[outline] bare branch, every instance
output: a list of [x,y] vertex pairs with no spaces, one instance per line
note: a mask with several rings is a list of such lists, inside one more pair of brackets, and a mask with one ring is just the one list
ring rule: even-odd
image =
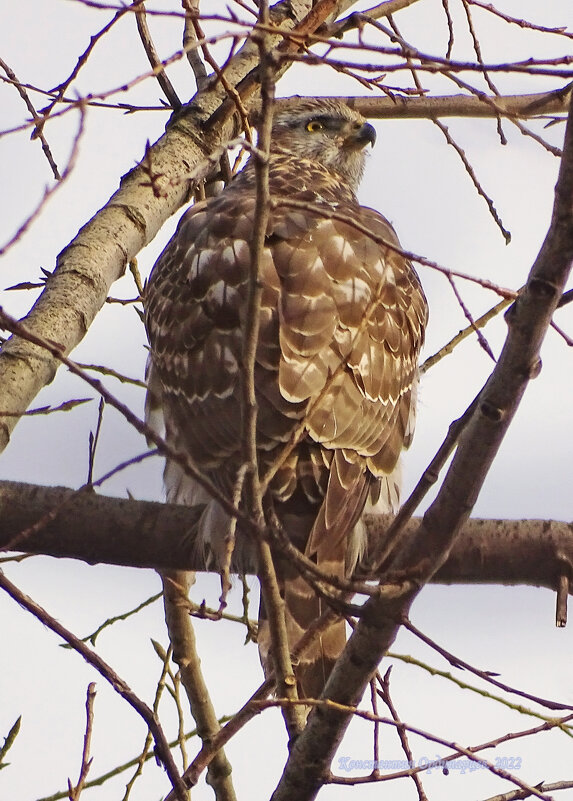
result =
[[[511,235],[505,228],[492,200],[483,188],[465,152],[452,136],[448,128],[441,120],[433,119],[432,122],[437,126],[444,136],[447,142],[456,152],[479,195],[483,198],[494,221],[500,230],[507,244],[511,241]],[[467,319],[473,324],[471,316],[461,300],[451,276],[447,276],[458,301]],[[415,86],[420,92],[422,87],[412,60],[407,56]],[[479,47],[473,28],[467,7],[463,5],[466,9],[477,55],[481,63],[481,55]],[[409,46],[402,38],[394,21],[390,20],[391,26],[402,46],[407,50]],[[491,355],[489,347],[476,327],[478,340],[484,349]],[[506,144],[501,127],[501,118],[497,111],[497,118],[498,130],[502,139],[502,143]],[[488,86],[498,96],[494,85],[488,78]],[[448,55],[453,42],[453,38],[448,45]],[[449,23],[449,10],[445,5]]]
[[[87,781],[84,786],[86,789],[100,786],[109,780],[117,776],[133,767],[137,767],[141,758],[141,753],[139,755],[94,778]],[[39,801],[60,801],[68,798],[68,790],[53,793],[49,796],[37,800]],[[185,741],[197,736],[197,730],[192,730],[182,735]],[[156,754],[152,751],[144,756],[144,763],[156,758]],[[170,741],[169,746],[173,750],[179,743],[179,739]],[[228,719],[228,715],[220,719],[221,724],[225,723]],[[174,800],[177,797],[173,796]]]
[[[80,55],[74,68],[66,80],[52,90],[50,97],[51,101],[48,106],[41,110],[42,116],[42,120],[36,127],[35,132],[39,132],[45,124],[47,120],[51,115],[54,108],[62,99],[66,91],[77,77],[80,71],[87,63],[96,45],[106,36],[109,31],[130,9],[124,6],[113,9],[117,12],[113,17],[104,27],[95,34],[91,36],[89,44],[85,51]],[[142,2],[142,0],[133,0],[132,9],[135,9],[138,2]]]
[[6,763],[3,763],[4,758],[14,743],[20,730],[21,722],[21,716],[19,716],[11,727],[4,740],[4,742],[0,748],[0,769],[6,767]]
[[377,19],[391,15],[417,2],[419,0],[387,0],[361,12],[351,14],[346,18],[322,27],[319,32],[327,36],[340,37],[347,32],[363,25],[365,18]]
[[[88,364],[78,362],[78,367],[84,370],[93,371],[103,375],[110,376],[116,379],[121,383],[127,383],[144,389],[146,386],[145,382],[140,379],[127,376],[111,368],[104,365]],[[476,320],[476,324],[480,323]],[[0,412],[0,417],[2,413]]]
[[[191,574],[179,570],[162,573],[165,614],[170,640],[173,650],[173,659],[178,664],[182,683],[188,698],[192,714],[197,726],[197,732],[204,744],[209,744],[220,731],[220,727],[201,668],[201,663],[197,652],[195,636],[187,607],[187,594],[190,586],[194,579]],[[208,782],[214,789],[217,801],[235,801],[236,797],[231,778],[231,767],[222,748],[215,752],[208,768]]]
[[68,779],[69,797],[70,801],[78,801],[82,791],[84,789],[92,759],[90,755],[91,738],[93,726],[93,708],[96,694],[95,683],[93,682],[88,685],[86,703],[86,730],[84,736],[84,740],[80,773],[77,785],[73,788]]
[[[530,118],[563,113],[567,108],[567,98],[571,88],[571,83],[548,92],[519,95],[509,95],[491,96],[481,92],[474,94],[410,96],[402,93],[381,97],[373,95],[337,97],[355,108],[364,116],[374,119],[430,119],[436,117],[466,117],[489,118],[500,115],[505,117]],[[105,102],[95,98],[113,95],[114,91],[103,94],[87,96],[81,99],[85,107],[95,107],[132,113],[138,111],[167,111],[166,106],[150,106]],[[0,131],[0,137],[30,128],[31,123],[25,123],[12,128]],[[78,98],[62,97],[59,102],[71,106],[78,106]],[[52,95],[39,87],[28,84],[21,83],[22,87],[31,91]],[[0,76],[1,80],[11,83],[5,79]],[[51,114],[52,118],[59,115]]]
[[[521,702],[517,703],[500,694],[494,694],[460,679],[450,672],[439,669],[408,654],[400,654],[389,650],[387,655],[389,659],[395,660],[418,667],[433,676],[439,676],[463,689],[477,694],[483,698],[487,698],[492,700],[522,714],[526,714],[545,721],[554,721],[554,716],[535,711],[531,708],[525,708]],[[561,703],[526,694],[517,688],[506,686],[505,692],[526,698],[551,710],[568,708]],[[562,724],[562,730],[573,737],[573,726],[569,724]],[[454,656],[453,667],[460,665],[460,670],[464,671],[463,662]],[[486,681],[493,676],[498,675],[483,671],[483,677]]]
[[[309,699],[309,703],[313,705],[317,711],[336,711],[340,713],[344,712],[352,717],[360,718],[373,722],[377,722],[419,735],[430,742],[434,742],[452,749],[454,753],[438,760],[435,764],[429,763],[425,768],[441,765],[455,759],[462,754],[470,760],[477,762],[494,774],[513,783],[529,794],[545,801],[554,801],[550,797],[544,794],[534,787],[522,781],[515,775],[485,759],[477,755],[479,751],[493,747],[496,743],[492,742],[468,748],[401,721],[377,716],[350,705],[346,706],[328,699],[321,699],[313,700]],[[536,728],[506,736],[505,739],[513,739],[524,736],[562,726],[564,722],[569,722],[573,716],[569,715],[564,718],[547,722]],[[343,780],[333,776],[328,777],[331,783],[347,784],[368,783],[372,781],[387,781],[398,776],[394,775],[382,775],[375,778],[369,776],[362,779]],[[286,701],[278,699],[256,702],[259,707],[264,708],[285,705]],[[273,801],[278,795],[280,788],[280,784],[272,797]],[[415,769],[404,772],[400,775],[412,775]]]
[[[171,646],[166,652],[161,649],[161,654],[158,644],[152,641],[155,650],[162,661],[162,671],[156,688],[153,706],[153,710],[154,714],[158,714],[160,700],[166,685],[166,678],[169,672],[169,663],[172,652]],[[134,785],[137,780],[142,774],[144,764],[150,752],[153,741],[152,733],[148,729],[142,751],[136,761],[135,770],[128,782],[123,796],[122,801],[128,801],[129,796]]]
[[[0,481],[0,501],[3,512],[0,518],[0,549],[5,550],[20,533],[27,532],[12,548],[21,552],[79,559],[91,564],[100,563],[162,569],[206,570],[195,546],[196,526],[203,507],[191,508],[166,504],[108,497],[85,491]],[[467,521],[447,560],[431,580],[438,583],[482,583],[541,586],[555,590],[555,577],[567,564],[573,576],[573,524],[546,520],[476,520]],[[369,552],[375,551],[374,545],[384,541],[391,517],[368,515],[365,520],[370,541]],[[404,536],[408,541],[419,525],[419,518],[407,523]],[[256,565],[246,565],[248,573],[256,573]]]
[[167,75],[157,52],[148,27],[144,0],[136,0],[135,17],[139,34],[148,60],[154,71],[158,82],[162,89],[170,105],[175,112],[183,106],[176,91]]
[[153,734],[158,755],[164,765],[172,785],[179,801],[186,801],[188,794],[175,765],[167,741],[157,718],[152,710],[145,704],[104,660],[32,599],[16,587],[0,569],[0,587],[21,606],[28,611],[44,625],[63,639],[108,681],[116,692],[141,716]]
[[[510,792],[497,795],[484,800],[485,801],[517,801],[528,798],[531,795],[524,791],[520,790],[510,791]],[[573,788],[573,781],[561,781],[553,783],[543,782],[536,788],[544,793],[548,793],[565,789],[569,789]]]
[[483,9],[487,11],[509,23],[516,24],[521,28],[525,28],[538,31],[544,33],[555,34],[573,39],[573,33],[568,31],[566,27],[558,28],[552,28],[536,24],[521,18],[517,18],[504,13],[492,5],[478,0],[467,0],[470,4]]
[[566,112],[571,91],[571,83],[553,92],[526,95],[496,96],[463,94],[446,96],[433,96],[413,97],[397,96],[393,98],[372,96],[351,96],[340,98],[359,111],[364,116],[371,119],[431,119],[435,117],[462,117],[491,118],[500,115],[510,117],[527,118],[545,114]]
[[511,299],[503,299],[478,318],[471,324],[457,334],[449,341],[436,353],[426,359],[420,367],[420,373],[423,374],[426,372],[443,358],[453,352],[457,345],[472,334],[475,330],[483,327],[492,319],[498,315],[509,306],[512,301]]
[[[0,57],[0,66],[5,72],[12,82],[23,100],[37,126],[39,126],[42,118],[38,114],[28,95],[25,87],[18,79],[16,75],[4,60]],[[40,141],[42,145],[42,149],[47,159],[54,176],[55,180],[61,180],[61,176],[48,143],[40,126],[38,127],[37,137]]]
[[[409,764],[413,764],[413,755],[409,743],[406,730],[400,719],[390,694],[390,678],[391,668],[390,666],[383,677],[377,672],[375,680],[380,686],[379,694],[388,708],[396,724],[396,728],[404,753]],[[418,795],[419,801],[428,801],[427,797],[422,785],[418,773],[413,773],[412,776],[416,789]]]
[[80,638],[85,642],[89,642],[94,646],[99,635],[102,631],[120,621],[124,621],[140,612],[141,610],[158,600],[162,597],[162,593],[157,593],[139,604],[134,608],[128,611],[109,618],[90,634]]
[[464,302],[456,286],[452,276],[447,276],[458,303],[471,328],[476,335],[479,343],[481,347],[494,362],[496,361],[493,353],[487,341],[476,324],[470,311],[466,304]]
[[487,205],[489,211],[505,240],[506,244],[509,244],[511,240],[511,233],[505,228],[492,200],[482,187],[464,151],[458,143],[454,140],[445,124],[438,120],[435,120],[435,124],[440,128],[447,142],[455,151],[461,160],[466,171],[473,183],[479,195],[483,198]]
[[[33,223],[39,216],[51,196],[63,186],[66,180],[71,174],[75,166],[79,151],[79,146],[84,132],[85,114],[85,110],[81,102],[78,106],[80,117],[77,131],[73,141],[71,152],[68,161],[64,170],[60,176],[58,182],[49,187],[46,187],[40,200],[33,211],[26,217],[12,237],[2,246],[0,246],[0,257],[4,255],[15,243],[19,241]],[[0,453],[2,449],[2,427],[0,424]]]
[[185,11],[185,18],[183,38],[183,48],[187,54],[187,58],[193,72],[196,82],[197,90],[201,90],[204,85],[207,78],[207,72],[204,64],[199,54],[197,44],[197,34],[193,23],[195,18],[199,16],[199,0],[182,0],[183,7]]
[[573,707],[564,705],[520,690],[512,687],[496,679],[494,674],[490,671],[481,670],[476,668],[467,662],[452,654],[438,644],[413,625],[409,619],[406,618],[401,621],[405,628],[438,653],[450,663],[454,667],[468,671],[477,676],[484,681],[504,691],[518,696],[534,702],[540,705],[553,710],[573,709]]
[[[28,410],[24,413],[26,417],[41,415],[48,415],[54,413],[71,411],[77,407],[93,400],[93,398],[80,398],[78,399],[71,399],[56,406],[51,406],[49,405]],[[13,413],[0,410],[0,417],[11,416]]]

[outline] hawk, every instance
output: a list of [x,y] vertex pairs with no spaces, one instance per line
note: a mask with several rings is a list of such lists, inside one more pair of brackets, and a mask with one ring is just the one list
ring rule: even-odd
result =
[[[338,100],[293,98],[275,103],[269,164],[270,204],[260,276],[262,288],[255,370],[258,466],[262,477],[278,463],[264,499],[293,543],[329,575],[350,575],[364,548],[364,533],[360,521],[364,508],[388,509],[397,502],[397,468],[401,450],[409,445],[413,431],[419,354],[427,318],[427,304],[416,272],[402,253],[393,227],[380,213],[357,203],[356,191],[363,172],[366,146],[375,142],[375,129],[357,112]],[[146,291],[146,324],[150,343],[148,417],[162,416],[167,442],[185,453],[230,498],[241,466],[241,361],[256,201],[256,170],[253,156],[220,195],[194,204],[186,213],[152,271]],[[200,525],[200,537],[219,567],[223,562],[229,522],[220,505],[174,463],[167,461],[164,476],[168,501],[191,505],[206,504]],[[320,601],[287,560],[277,559],[277,572],[285,602],[287,631],[291,648],[320,612]],[[345,642],[345,621],[337,621],[295,668],[301,697],[317,697]],[[259,632],[259,648],[266,668],[269,644],[263,609]],[[285,448],[298,431],[297,445],[285,456]],[[239,532],[236,551],[249,547]]]

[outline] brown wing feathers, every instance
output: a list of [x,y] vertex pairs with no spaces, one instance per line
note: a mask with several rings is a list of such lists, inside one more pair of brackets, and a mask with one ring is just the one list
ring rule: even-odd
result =
[[[263,288],[255,381],[257,390],[259,462],[262,475],[303,420],[307,434],[271,480],[268,496],[288,536],[327,572],[341,576],[354,565],[347,565],[349,551],[358,552],[353,533],[369,496],[375,500],[380,480],[392,472],[411,434],[418,356],[426,318],[425,300],[416,275],[408,261],[379,241],[398,243],[390,224],[375,211],[358,206],[353,193],[336,174],[316,162],[280,152],[270,157],[270,187],[276,203],[270,212],[261,277]],[[190,208],[156,266],[147,290],[146,309],[155,396],[159,386],[168,438],[188,452],[222,489],[230,491],[240,464],[240,361],[255,201],[253,174],[247,167],[221,195]],[[278,559],[292,645],[321,611],[315,594],[291,566]],[[336,624],[297,668],[300,690],[308,695],[318,694],[344,643],[344,623]],[[179,476],[177,493],[188,504],[201,496]],[[217,531],[202,532],[217,554]],[[307,202],[307,209],[289,207],[288,198]],[[261,625],[261,652],[267,648],[264,616]]]

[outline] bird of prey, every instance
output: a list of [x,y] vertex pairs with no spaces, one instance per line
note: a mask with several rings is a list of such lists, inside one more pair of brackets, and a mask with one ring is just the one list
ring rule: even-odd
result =
[[[329,575],[346,576],[352,572],[364,548],[363,510],[390,509],[397,502],[399,454],[412,440],[419,358],[427,317],[427,305],[416,271],[403,255],[392,225],[379,213],[358,203],[356,193],[363,171],[367,145],[375,143],[375,129],[356,111],[338,100],[293,98],[275,103],[267,174],[271,198],[259,278],[262,289],[254,377],[257,409],[256,440],[260,476],[275,472],[267,487],[265,502],[292,543]],[[176,232],[155,265],[146,290],[146,323],[150,345],[147,415],[154,424],[162,417],[167,442],[185,454],[231,499],[242,462],[241,367],[257,196],[254,155],[247,164],[220,194],[195,204],[183,215]],[[168,502],[206,505],[200,524],[200,537],[219,568],[224,560],[229,521],[221,506],[169,459],[164,474]],[[345,642],[345,624],[341,619],[327,630],[295,667],[300,696],[317,698]],[[277,570],[285,605],[287,631],[291,648],[320,612],[320,600],[291,564],[278,558]],[[268,669],[268,628],[263,614],[258,635],[263,664]],[[237,552],[249,547],[245,537],[237,533]]]

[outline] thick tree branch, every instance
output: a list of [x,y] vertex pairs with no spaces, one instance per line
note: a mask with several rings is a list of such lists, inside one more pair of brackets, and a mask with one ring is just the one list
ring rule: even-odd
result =
[[[58,487],[48,487],[12,482],[0,482],[0,550],[73,558],[93,564],[98,563],[160,569],[203,570],[195,543],[195,531],[201,508],[190,508],[159,503],[121,499]],[[555,521],[533,520],[467,520],[447,560],[431,580],[436,583],[484,583],[541,586],[556,590],[559,577],[563,572],[573,578],[573,524]],[[387,516],[367,516],[366,521],[370,542],[379,543],[389,523]],[[404,534],[409,538],[415,532],[420,518],[410,521]]]
[[405,96],[396,95],[392,98],[385,96],[370,95],[366,96],[351,96],[342,99],[361,113],[365,117],[373,119],[426,119],[450,117],[495,118],[500,115],[517,118],[530,118],[548,114],[567,113],[572,84],[567,85],[554,91],[524,95],[512,95],[502,96],[486,95],[480,96],[465,94],[438,96]]
[[[571,103],[566,131],[562,162],[556,189],[551,225],[523,292],[508,312],[508,336],[498,362],[482,392],[473,417],[462,434],[456,453],[438,495],[410,539],[395,557],[390,566],[390,578],[364,605],[359,622],[327,683],[322,697],[347,707],[355,707],[360,701],[367,683],[396,636],[402,619],[416,596],[447,559],[462,528],[467,521],[487,473],[530,380],[538,374],[540,366],[539,351],[552,316],[561,298],[573,259],[573,107]],[[281,780],[273,796],[273,801],[283,801],[296,797],[299,801],[314,800],[328,773],[331,761],[353,715],[339,708],[322,706],[311,713],[307,726],[294,745]]]

